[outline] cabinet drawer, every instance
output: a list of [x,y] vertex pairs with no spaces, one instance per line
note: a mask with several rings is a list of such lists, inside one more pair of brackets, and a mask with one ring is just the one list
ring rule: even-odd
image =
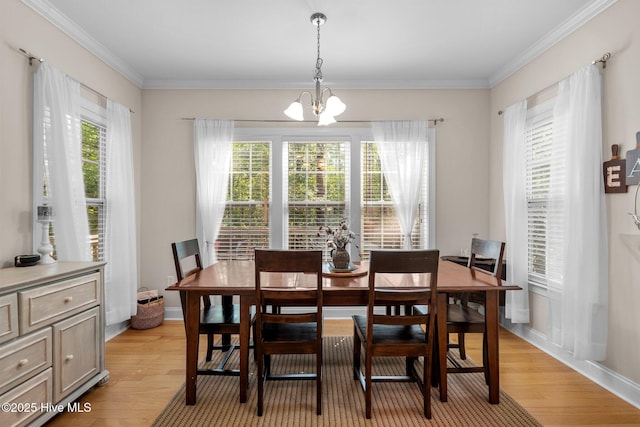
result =
[[19,329],[18,328],[18,309],[17,294],[14,293],[0,297],[0,343],[10,340],[18,336]]
[[0,393],[3,393],[11,387],[42,371],[51,366],[52,362],[52,335],[51,328],[46,328],[42,330],[24,337],[19,338],[13,341],[0,346]]
[[52,399],[52,369],[50,368],[15,388],[5,394],[0,396],[0,400],[3,404],[14,405],[14,407],[8,406],[13,411],[0,411],[0,425],[14,427],[23,426],[32,421],[47,411],[47,404],[51,405]]
[[60,282],[54,284],[19,292],[19,301],[21,313],[20,320],[20,330],[22,334],[32,331],[99,304],[101,292],[100,274],[96,273]]
[[101,328],[99,307],[95,307],[82,313],[57,323],[53,325],[53,335],[54,347],[53,352],[54,380],[54,401],[59,401],[87,380],[100,372],[100,328]]

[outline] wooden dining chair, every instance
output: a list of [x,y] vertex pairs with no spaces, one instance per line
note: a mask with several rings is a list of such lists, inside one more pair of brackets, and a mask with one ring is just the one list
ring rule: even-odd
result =
[[[461,359],[466,360],[465,333],[483,333],[483,361],[482,366],[468,366],[464,367],[454,358],[448,357],[453,366],[447,369],[448,373],[484,372],[486,381],[488,382],[487,357],[485,318],[479,308],[484,305],[485,294],[481,292],[477,293],[468,292],[452,295],[447,306],[447,334],[457,334],[457,344],[448,339],[448,348],[457,348]],[[471,242],[470,254],[467,266],[475,273],[488,274],[494,277],[501,283],[505,242],[473,238]],[[494,267],[492,271],[476,266],[476,262],[481,257],[483,261],[494,260]],[[424,312],[424,307],[415,307],[414,310],[419,313]]]
[[[216,368],[196,370],[198,375],[239,375],[239,369],[230,369],[225,367],[235,349],[239,349],[239,345],[231,343],[231,335],[238,335],[240,331],[240,309],[239,304],[233,304],[232,296],[222,296],[222,304],[213,304],[209,295],[203,295],[202,299],[200,316],[199,333],[207,336],[207,348],[205,360],[211,361],[214,349],[226,352]],[[173,243],[172,248],[177,278],[179,281],[202,270],[202,262],[197,238]],[[186,300],[184,292],[180,292],[180,296],[183,313],[185,315]],[[221,335],[221,344],[216,344],[215,335]]]
[[[316,380],[316,414],[321,415],[322,403],[322,250],[277,250],[255,249],[256,323],[256,334],[255,343],[257,355],[258,387],[257,415],[262,416],[264,403],[264,388],[266,380]],[[315,355],[316,363],[316,373],[284,373],[276,375],[271,373],[271,355],[306,354]],[[314,276],[308,287],[301,287],[296,285],[302,273]],[[302,308],[303,312],[287,310],[288,307]],[[267,311],[266,306],[279,307],[277,311]]]
[[[437,302],[437,278],[439,255],[439,250],[415,250],[413,251],[372,251],[370,256],[368,278],[369,287],[367,315],[354,315],[354,341],[353,364],[354,379],[359,380],[365,393],[365,414],[367,419],[371,419],[372,405],[372,383],[387,381],[411,381],[417,383],[423,397],[423,411],[426,418],[431,418],[431,404],[430,395],[433,349],[435,336],[435,317]],[[373,376],[372,371],[373,357],[405,357],[405,376]],[[425,304],[428,308],[427,313],[413,314],[411,307],[417,304]],[[423,376],[421,379],[415,369],[415,363],[419,357],[423,358]],[[403,307],[404,311],[385,311],[388,306]],[[364,373],[361,368],[361,359],[364,355]]]

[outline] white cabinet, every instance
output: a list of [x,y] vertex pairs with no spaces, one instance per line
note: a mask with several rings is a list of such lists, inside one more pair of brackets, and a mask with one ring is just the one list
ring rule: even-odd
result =
[[91,388],[108,380],[108,372],[105,368],[104,349],[103,263],[77,262],[60,262],[50,265],[0,269],[0,405],[0,426],[42,425]]
[[100,345],[98,341],[100,325],[99,311],[96,307],[57,323],[53,325],[54,349],[53,357],[54,375],[54,400],[60,400],[74,390],[81,384],[98,373],[100,368]]

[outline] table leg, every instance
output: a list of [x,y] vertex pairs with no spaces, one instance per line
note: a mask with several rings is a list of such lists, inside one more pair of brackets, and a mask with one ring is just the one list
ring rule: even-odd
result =
[[185,292],[185,296],[186,301],[185,308],[186,348],[186,405],[195,405],[196,401],[196,388],[199,338],[199,326],[200,296],[195,292]]
[[447,309],[448,297],[447,293],[438,293],[437,310],[436,322],[437,322],[438,353],[433,356],[438,359],[438,371],[433,373],[433,375],[439,375],[440,397],[441,402],[447,402],[448,397],[447,392],[447,357],[448,345],[447,322]]
[[240,298],[240,376],[240,402],[245,403],[247,399],[248,377],[248,370],[250,323],[251,312],[250,311],[251,305],[248,296],[241,295]]
[[487,354],[487,363],[489,374],[489,402],[495,404],[499,404],[499,337],[498,292],[486,292],[485,319]]

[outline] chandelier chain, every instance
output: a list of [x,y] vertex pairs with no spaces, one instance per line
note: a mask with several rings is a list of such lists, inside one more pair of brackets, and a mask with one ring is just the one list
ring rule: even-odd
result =
[[320,19],[316,19],[315,23],[317,27],[317,57],[315,70],[314,75],[314,80],[321,81],[322,81],[322,73],[321,68],[323,61],[321,57],[320,56],[320,27],[321,23]]

